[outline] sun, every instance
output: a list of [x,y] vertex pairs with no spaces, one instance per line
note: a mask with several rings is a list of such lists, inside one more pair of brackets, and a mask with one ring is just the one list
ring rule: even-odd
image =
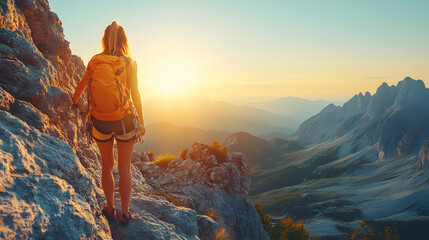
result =
[[161,60],[159,62],[154,68],[153,74],[150,80],[155,89],[164,94],[183,93],[187,87],[191,86],[196,80],[196,73],[195,64],[187,58],[181,57],[169,57]]

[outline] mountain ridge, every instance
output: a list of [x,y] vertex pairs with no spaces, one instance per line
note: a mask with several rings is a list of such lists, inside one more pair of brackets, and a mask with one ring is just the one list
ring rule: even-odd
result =
[[[366,132],[371,133],[370,137],[373,144],[377,144],[380,158],[386,156],[405,155],[417,152],[426,139],[425,138],[429,132],[429,128],[423,123],[429,119],[429,108],[425,107],[424,103],[429,101],[429,91],[421,80],[414,80],[410,77],[406,77],[396,85],[389,86],[384,82],[372,97],[368,92],[364,95],[361,93],[357,94],[348,101],[342,107],[330,105],[314,116],[301,124],[294,136],[298,141],[309,145],[322,142],[329,141],[342,136],[353,131],[364,128]],[[409,118],[409,116],[415,114],[421,115],[417,118]],[[402,129],[407,129],[407,132],[401,133]],[[398,132],[392,132],[388,129],[394,129]],[[397,139],[391,143],[391,139]]]
[[359,93],[354,96],[342,106],[329,105],[317,114],[301,124],[300,129],[287,139],[303,143],[304,148],[295,152],[283,153],[278,165],[270,169],[260,169],[252,180],[250,192],[251,197],[265,208],[267,212],[276,216],[289,215],[303,219],[307,229],[318,237],[330,239],[340,239],[353,230],[356,223],[361,220],[369,220],[380,224],[388,222],[398,228],[400,236],[406,239],[426,239],[429,232],[424,229],[418,229],[418,234],[410,234],[416,230],[414,224],[429,223],[429,202],[426,197],[429,192],[428,171],[429,111],[429,91],[421,80],[416,80],[406,77],[396,85],[381,84],[374,95]]
[[272,132],[276,132],[292,133],[295,129],[287,127],[284,123],[289,123],[293,125],[299,124],[284,116],[248,106],[239,106],[223,101],[212,100],[207,97],[201,96],[176,96],[178,97],[153,99],[144,101],[143,105],[145,109],[145,120],[148,124],[156,122],[169,122],[172,124],[180,126],[190,126],[206,130],[227,131],[232,132],[243,131],[250,132],[257,135]]
[[147,133],[145,136],[144,143],[135,145],[135,150],[139,152],[151,151],[157,154],[175,153],[182,149],[191,146],[195,141],[206,142],[216,140],[222,144],[231,133],[226,131],[204,130],[195,127],[179,126],[166,122],[157,122],[146,125]]

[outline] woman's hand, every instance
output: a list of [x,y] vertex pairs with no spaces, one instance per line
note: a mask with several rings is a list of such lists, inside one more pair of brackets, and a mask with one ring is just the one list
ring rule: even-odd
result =
[[73,110],[74,109],[78,109],[80,113],[88,112],[87,111],[87,109],[85,107],[85,101],[81,98],[76,102],[78,103],[73,103],[73,101],[71,102]]

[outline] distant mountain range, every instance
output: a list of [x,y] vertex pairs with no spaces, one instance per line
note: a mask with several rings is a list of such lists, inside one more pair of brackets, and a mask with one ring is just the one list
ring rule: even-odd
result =
[[283,156],[282,156],[284,152],[288,152],[300,150],[303,148],[301,144],[293,140],[287,140],[279,138],[275,138],[270,141],[254,136],[248,133],[242,132],[237,132],[228,137],[223,145],[227,146],[230,151],[235,151],[243,153],[247,156],[251,177],[256,172],[263,169],[271,169],[277,166],[282,163]]
[[152,151],[157,154],[171,153],[176,154],[181,149],[191,146],[195,141],[199,141],[203,143],[207,143],[210,141],[216,140],[221,143],[225,141],[227,137],[231,135],[231,132],[224,131],[204,130],[192,127],[177,126],[166,122],[161,122],[159,123],[153,123],[146,126],[147,130],[147,134],[145,135],[143,144],[136,144],[135,150],[139,152],[148,151]]
[[[320,111],[331,103],[323,100],[310,100],[302,98],[294,97],[289,96],[272,100],[271,101],[254,103],[251,106],[270,112],[286,116],[292,118],[296,122],[300,124],[306,120]],[[298,127],[297,125],[293,127]]]
[[174,125],[181,126],[188,126],[206,130],[237,132],[242,131],[256,135],[277,136],[281,136],[295,132],[299,125],[303,121],[311,114],[315,114],[329,103],[321,101],[313,101],[297,98],[288,97],[262,103],[253,103],[248,106],[239,106],[223,101],[216,101],[203,96],[178,96],[178,97],[151,99],[143,102],[145,121],[147,124],[163,122],[168,122]]
[[[359,140],[366,139],[370,145],[376,145],[380,158],[398,156],[405,156],[416,153],[429,136],[429,91],[421,80],[414,80],[408,77],[394,86],[389,86],[384,82],[373,96],[367,92],[364,96],[362,93],[356,95],[341,107],[329,105],[318,114],[305,121],[294,135],[298,141],[308,145],[317,144],[329,141],[349,135],[359,136]],[[361,145],[356,142],[353,146],[355,152],[369,146]]]
[[357,94],[342,106],[329,105],[319,113],[302,123],[297,132],[283,140],[264,141],[251,135],[236,134],[226,140],[228,147],[242,152],[248,157],[251,168],[252,185],[249,193],[253,200],[260,202],[267,212],[276,216],[289,215],[304,219],[305,226],[311,233],[327,239],[341,239],[344,233],[353,231],[357,220],[367,219],[379,226],[391,225],[398,228],[402,239],[426,239],[428,231],[420,226],[429,224],[429,170],[427,172],[429,152],[429,91],[421,80],[414,80],[408,77],[395,86],[381,85],[375,94]]

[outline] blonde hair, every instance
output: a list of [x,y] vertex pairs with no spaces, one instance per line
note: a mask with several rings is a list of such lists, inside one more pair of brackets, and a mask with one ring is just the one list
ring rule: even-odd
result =
[[108,54],[112,55],[121,56],[131,57],[131,53],[128,41],[123,27],[119,25],[116,21],[113,21],[110,25],[106,27],[101,43],[101,49],[103,54]]

